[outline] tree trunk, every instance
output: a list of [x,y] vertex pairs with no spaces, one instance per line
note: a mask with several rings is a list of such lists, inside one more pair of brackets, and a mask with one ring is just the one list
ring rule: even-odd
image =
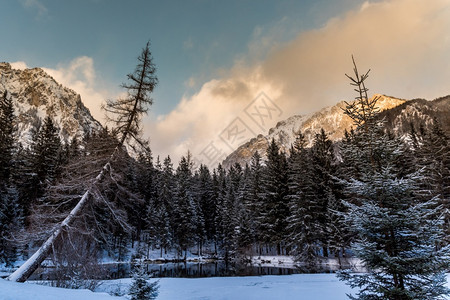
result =
[[[59,239],[64,229],[70,227],[70,226],[78,215],[82,212],[83,208],[87,205],[89,201],[92,188],[89,188],[83,195],[81,199],[68,215],[62,222],[53,232],[52,234],[36,252],[20,267],[7,278],[8,280],[12,281],[21,282],[25,282],[31,275],[41,264],[49,254],[51,252],[53,244]],[[110,163],[108,162],[103,168],[99,175],[96,178],[93,185],[94,186],[100,182],[104,177],[106,172],[110,170]]]
[[[89,187],[75,207],[56,229],[43,245],[39,248],[37,252],[30,257],[21,267],[8,277],[8,280],[20,282],[24,282],[39,266],[50,252],[55,241],[59,239],[63,231],[70,226],[78,215],[80,215],[84,208],[89,202],[92,189],[103,180],[106,173],[110,171],[110,163],[113,159],[115,155],[122,147],[130,134],[139,144],[143,145],[139,138],[133,134],[139,128],[136,124],[142,114],[146,113],[147,109],[143,105],[152,105],[152,100],[148,94],[152,92],[154,87],[157,83],[157,79],[154,75],[155,69],[153,64],[148,42],[142,53],[138,59],[141,63],[133,74],[127,76],[133,82],[129,85],[122,85],[129,91],[138,91],[132,96],[134,103],[131,111],[128,106],[129,100],[112,102],[107,103],[106,107],[106,111],[119,115],[115,121],[122,136],[118,144],[110,158],[96,178],[91,187]],[[127,120],[123,127],[120,126],[122,122],[121,120]]]

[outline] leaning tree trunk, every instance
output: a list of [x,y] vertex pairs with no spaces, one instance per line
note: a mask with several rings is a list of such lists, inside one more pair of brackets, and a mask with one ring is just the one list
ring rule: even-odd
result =
[[[66,228],[70,227],[74,220],[78,216],[89,201],[91,194],[92,188],[91,186],[83,195],[80,200],[65,219],[59,224],[52,234],[34,254],[20,267],[7,278],[9,281],[25,282],[31,275],[41,264],[51,252],[53,244],[60,238],[62,233]],[[110,164],[108,161],[95,179],[93,187],[105,178],[105,173],[110,171]]]
[[52,249],[55,242],[59,239],[66,228],[69,228],[76,218],[82,212],[84,207],[89,203],[93,188],[104,179],[105,175],[111,170],[110,162],[112,162],[116,153],[120,151],[125,142],[130,136],[140,142],[136,135],[139,131],[139,127],[138,123],[142,114],[146,113],[148,109],[146,105],[152,105],[152,99],[148,96],[153,90],[157,83],[157,79],[154,74],[156,70],[152,61],[152,57],[149,48],[148,42],[138,59],[140,63],[133,74],[127,75],[132,84],[122,86],[129,90],[130,98],[107,102],[106,111],[117,115],[115,122],[118,127],[118,131],[122,136],[116,148],[110,158],[96,178],[92,186],[88,188],[79,201],[69,214],[54,230],[52,234],[42,246],[17,270],[8,277],[8,280],[20,282],[26,281],[31,274],[36,270],[49,254]]

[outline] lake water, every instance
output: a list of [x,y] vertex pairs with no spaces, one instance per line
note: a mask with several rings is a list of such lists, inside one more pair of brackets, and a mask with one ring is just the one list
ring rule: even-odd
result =
[[[270,266],[228,264],[221,260],[216,261],[200,262],[188,262],[152,263],[145,263],[144,268],[146,272],[154,277],[174,277],[191,278],[212,277],[235,276],[251,276],[274,275],[286,275],[308,273],[332,273],[337,270],[336,266],[329,266],[325,265],[313,268],[302,268],[291,266]],[[114,279],[127,278],[131,277],[132,264],[128,263],[113,263],[102,265],[103,269],[104,279]],[[34,280],[52,280],[52,274],[53,268],[41,268],[29,279]]]
[[[281,267],[251,266],[252,265],[239,266],[227,264],[223,261],[215,261],[217,262],[197,263],[190,262],[155,264],[145,264],[144,267],[148,274],[151,274],[155,277],[180,277],[189,278],[210,277],[233,276],[249,276],[272,275],[286,275],[302,273],[300,269],[294,268]],[[107,266],[112,278],[115,279],[127,277],[130,277],[131,264],[112,264]]]

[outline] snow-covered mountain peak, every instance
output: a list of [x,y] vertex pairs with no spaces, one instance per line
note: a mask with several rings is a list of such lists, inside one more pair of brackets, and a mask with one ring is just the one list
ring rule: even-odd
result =
[[29,145],[33,130],[39,127],[40,122],[48,115],[52,118],[60,130],[60,136],[63,141],[67,141],[76,137],[80,138],[91,132],[100,130],[102,127],[100,123],[92,117],[89,111],[82,102],[79,94],[72,90],[63,86],[57,82],[41,68],[36,68],[21,70],[13,69],[9,63],[0,63],[0,91],[2,95],[5,89],[13,100],[15,112],[18,121],[17,123],[20,140],[24,145]]
[[[317,112],[306,115],[295,115],[285,120],[278,122],[276,126],[270,129],[267,136],[259,135],[242,145],[227,157],[223,164],[228,167],[237,162],[243,164],[249,162],[251,157],[256,150],[264,159],[269,142],[273,139],[277,142],[281,150],[288,153],[297,136],[298,132],[302,132],[305,136],[308,142],[307,146],[310,147],[314,140],[315,135],[323,128],[331,140],[336,141],[342,139],[344,132],[352,127],[353,122],[348,116],[344,114],[344,109],[346,105],[346,101],[341,101],[335,105],[324,108]],[[382,111],[391,109],[406,102],[406,100],[379,94],[374,94],[372,98],[377,97],[377,107]]]

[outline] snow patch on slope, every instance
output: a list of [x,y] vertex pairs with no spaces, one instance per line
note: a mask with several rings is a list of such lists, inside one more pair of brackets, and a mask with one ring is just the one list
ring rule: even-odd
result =
[[[344,109],[346,105],[345,101],[342,101],[333,106],[327,107],[317,112],[306,115],[295,115],[285,120],[281,121],[273,128],[271,128],[266,136],[260,135],[253,139],[242,145],[227,157],[223,163],[224,167],[227,168],[236,163],[243,165],[249,162],[254,152],[257,150],[264,160],[266,159],[266,149],[273,138],[278,144],[281,150],[288,153],[297,136],[298,132],[304,133],[307,143],[306,147],[311,147],[317,133],[323,128],[332,141],[336,141],[343,138],[345,130],[349,130],[352,126],[353,122],[348,116],[344,114]],[[407,102],[404,100],[383,95],[377,94],[372,97],[378,97],[377,105],[381,111],[387,110]]]
[[39,127],[41,122],[46,116],[50,116],[60,129],[60,136],[63,141],[69,141],[75,137],[80,138],[93,132],[101,130],[102,127],[100,123],[92,117],[89,110],[82,103],[80,95],[56,82],[53,78],[40,68],[27,69],[21,70],[17,69],[13,69],[9,63],[0,63],[0,94],[7,90],[9,98],[12,96],[15,113],[17,117],[17,125],[19,136],[19,141],[26,146],[30,143],[34,131]]

